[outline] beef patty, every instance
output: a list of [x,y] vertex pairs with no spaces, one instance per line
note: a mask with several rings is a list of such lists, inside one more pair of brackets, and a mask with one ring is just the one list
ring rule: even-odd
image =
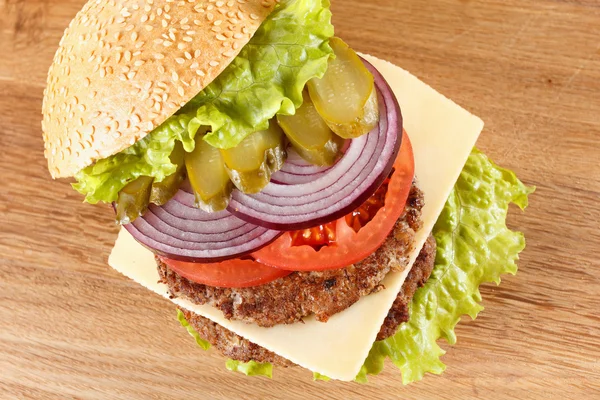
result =
[[[180,308],[186,319],[203,338],[210,343],[226,357],[245,362],[252,360],[259,362],[268,362],[285,367],[293,365],[290,361],[238,335],[216,323],[208,319],[184,309]],[[429,277],[434,266],[436,247],[435,239],[431,235],[424,246],[410,271],[377,336],[377,340],[382,340],[394,334],[401,323],[407,322],[409,318],[409,305],[418,287],[422,287]]]
[[409,255],[413,249],[415,232],[421,228],[421,210],[424,204],[423,193],[413,184],[410,191],[405,210],[381,247],[374,253],[363,261],[342,269],[314,272],[296,272],[263,285],[247,288],[218,288],[197,283],[180,276],[172,270],[157,257],[158,271],[162,282],[168,286],[171,296],[176,297],[184,297],[197,304],[209,304],[221,310],[227,319],[241,320],[265,327],[296,322],[309,315],[314,314],[317,320],[325,322],[333,315],[347,308],[364,296],[382,289],[381,281],[392,270],[401,271],[408,265]]

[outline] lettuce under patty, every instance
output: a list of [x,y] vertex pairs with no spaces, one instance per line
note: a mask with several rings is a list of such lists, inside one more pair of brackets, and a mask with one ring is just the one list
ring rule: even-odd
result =
[[261,25],[252,38],[230,65],[210,84],[177,113],[144,138],[122,152],[101,160],[77,173],[74,188],[86,196],[85,201],[91,203],[116,201],[119,192],[125,185],[141,176],[152,176],[158,183],[174,172],[176,167],[169,158],[177,139],[183,142],[186,151],[191,152],[194,147],[194,136],[200,126],[210,126],[212,131],[203,138],[216,148],[233,148],[248,135],[268,127],[268,121],[276,114],[293,114],[302,103],[302,91],[307,81],[315,77],[322,77],[327,68],[328,59],[333,53],[328,43],[334,32],[328,0],[283,0]]
[[[433,230],[437,245],[437,255],[432,275],[424,286],[417,291],[410,305],[410,320],[400,326],[396,334],[386,340],[375,342],[356,379],[357,382],[365,383],[368,375],[377,375],[384,369],[384,362],[387,357],[401,370],[403,384],[407,384],[422,379],[425,373],[441,374],[445,367],[440,358],[445,352],[436,342],[442,337],[450,344],[456,344],[454,328],[463,314],[474,319],[482,309],[479,287],[482,283],[491,282],[500,283],[501,274],[515,274],[517,270],[516,262],[525,246],[525,240],[522,233],[509,230],[506,225],[506,217],[510,203],[514,203],[523,210],[528,204],[528,196],[534,189],[527,187],[512,172],[496,165],[475,148],[468,159],[458,180],[455,185]],[[228,369],[251,375],[261,375],[271,377],[273,367],[268,363],[240,363],[229,359],[227,363]],[[313,380],[330,380],[325,376],[315,373]],[[184,324],[190,333],[194,329]]]

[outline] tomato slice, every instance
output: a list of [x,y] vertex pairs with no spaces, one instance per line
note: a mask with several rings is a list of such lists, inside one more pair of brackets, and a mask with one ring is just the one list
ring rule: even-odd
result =
[[281,277],[289,275],[293,272],[271,267],[249,259],[232,259],[217,263],[197,263],[181,261],[160,257],[161,261],[168,265],[174,272],[194,282],[216,287],[235,288],[240,288],[256,286],[268,283]]
[[253,253],[252,257],[258,262],[274,267],[292,271],[316,271],[342,268],[363,260],[376,251],[383,243],[403,212],[410,190],[414,176],[414,157],[411,144],[407,134],[403,132],[403,139],[399,153],[394,165],[394,172],[390,179],[385,197],[385,202],[372,219],[357,231],[349,226],[345,216],[337,220],[335,226],[335,242],[315,248],[308,243],[304,245],[294,246],[294,232],[286,232],[269,245]]

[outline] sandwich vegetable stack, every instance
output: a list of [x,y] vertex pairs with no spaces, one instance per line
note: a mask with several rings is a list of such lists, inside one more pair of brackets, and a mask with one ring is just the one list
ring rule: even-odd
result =
[[531,189],[473,148],[484,123],[401,68],[371,56],[358,54],[334,34],[328,0],[147,0],[93,1],[86,3],[66,31],[49,72],[43,107],[45,153],[52,178],[75,177],[74,187],[90,203],[104,202],[122,227],[108,262],[113,268],[177,304],[179,321],[205,350],[212,346],[229,358],[227,368],[251,375],[271,375],[274,368],[300,366],[313,371],[315,379],[366,380],[368,374],[379,374],[387,357],[400,369],[405,383],[421,379],[426,372],[442,373],[440,338],[455,343],[454,326],[464,313],[474,318],[481,309],[478,286],[484,282],[499,282],[503,273],[515,273],[518,254],[524,247],[523,235],[506,229],[505,219],[510,202],[524,208]]

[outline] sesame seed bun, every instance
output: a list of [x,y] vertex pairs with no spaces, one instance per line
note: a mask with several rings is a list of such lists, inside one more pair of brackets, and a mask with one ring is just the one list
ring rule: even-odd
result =
[[142,3],[138,0],[91,0],[79,12],[65,32],[48,74],[47,87],[44,94],[42,127],[49,170],[53,178],[69,177],[98,160],[122,151],[147,135],[210,83],[230,64],[274,7],[276,0],[148,0]]

